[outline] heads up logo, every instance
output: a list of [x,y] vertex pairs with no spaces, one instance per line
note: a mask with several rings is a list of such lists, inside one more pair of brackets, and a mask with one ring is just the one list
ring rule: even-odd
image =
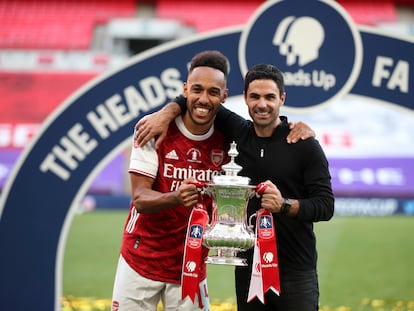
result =
[[[359,33],[344,9],[332,1],[327,2],[314,0],[305,1],[295,0],[268,3],[260,8],[252,17],[242,34],[239,47],[239,60],[243,76],[251,66],[260,63],[270,63],[278,67],[284,74],[287,97],[286,106],[291,107],[307,107],[319,105],[328,102],[349,92],[354,84],[359,74],[362,62],[362,45]],[[304,103],[303,97],[307,99]]]
[[[311,17],[301,17],[297,18],[290,16],[283,19],[281,23],[277,28],[272,43],[279,48],[279,53],[286,57],[286,63],[288,66],[295,65],[297,62],[301,67],[317,59],[319,55],[319,50],[324,41],[325,34],[324,29],[320,23],[315,19]],[[302,39],[309,33],[312,33],[312,41],[308,42]]]

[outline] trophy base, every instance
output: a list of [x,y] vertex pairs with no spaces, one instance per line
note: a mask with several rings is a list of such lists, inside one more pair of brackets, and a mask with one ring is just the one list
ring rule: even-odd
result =
[[238,266],[247,266],[247,260],[243,258],[235,257],[226,257],[212,256],[208,256],[205,262],[209,264],[227,265]]
[[247,266],[247,260],[244,258],[237,257],[237,251],[233,249],[226,249],[220,248],[222,249],[217,249],[217,254],[215,255],[209,256],[207,257],[205,262],[211,264],[227,265],[240,266]]

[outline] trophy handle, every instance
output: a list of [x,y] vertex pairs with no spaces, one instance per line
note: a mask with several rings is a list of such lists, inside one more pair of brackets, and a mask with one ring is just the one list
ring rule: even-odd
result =
[[249,229],[253,230],[254,226],[252,223],[252,219],[255,218],[256,218],[256,213],[255,213],[251,215],[248,220],[248,225]]
[[[206,185],[208,183],[201,181],[194,181],[196,182],[191,182],[191,184],[195,185],[198,193],[198,202],[196,205],[196,207],[200,208],[207,211],[207,207],[204,204],[202,196],[206,194],[211,196],[211,193]],[[207,221],[206,228],[210,228],[214,223],[215,221],[214,214],[215,216],[214,210],[214,206],[212,206],[211,217],[207,212],[207,217],[208,217]]]

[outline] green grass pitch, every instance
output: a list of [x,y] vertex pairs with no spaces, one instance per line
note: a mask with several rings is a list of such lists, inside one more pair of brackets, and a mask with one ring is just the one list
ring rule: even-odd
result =
[[[408,310],[414,310],[414,218],[408,216],[378,217],[343,217],[337,216],[330,221],[315,224],[319,257],[318,266],[320,289],[320,304],[323,310]],[[110,298],[118,256],[123,226],[127,216],[127,210],[120,211],[97,211],[76,215],[71,225],[65,250],[63,269],[63,296]],[[233,267],[229,266],[208,265],[208,282],[211,301],[235,301]]]

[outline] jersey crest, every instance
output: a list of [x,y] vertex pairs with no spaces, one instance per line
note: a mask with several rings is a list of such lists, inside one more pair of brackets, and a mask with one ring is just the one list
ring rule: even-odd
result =
[[221,166],[222,163],[224,159],[224,151],[219,149],[214,149],[211,151],[211,155],[210,155],[212,163],[217,167]]

